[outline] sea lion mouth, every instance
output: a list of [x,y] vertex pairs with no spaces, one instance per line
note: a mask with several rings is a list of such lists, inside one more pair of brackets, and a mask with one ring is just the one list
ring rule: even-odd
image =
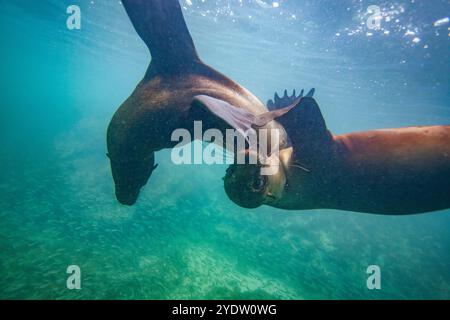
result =
[[131,206],[135,204],[136,203],[139,196],[140,191],[140,187],[136,187],[128,185],[116,185],[115,187],[115,191],[116,197],[119,202],[124,205]]
[[267,193],[266,196],[271,199],[274,200],[278,200],[278,198],[271,193]]

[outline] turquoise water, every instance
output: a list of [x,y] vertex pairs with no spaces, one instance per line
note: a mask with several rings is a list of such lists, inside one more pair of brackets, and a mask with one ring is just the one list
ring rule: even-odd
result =
[[[106,154],[106,128],[113,113],[128,96],[145,73],[151,55],[134,31],[119,1],[1,1],[0,20],[1,48],[0,109],[0,299],[43,299],[272,299],[450,299],[450,211],[413,216],[391,217],[325,210],[290,212],[264,207],[252,211],[239,208],[226,198],[221,180],[225,166],[176,166],[171,163],[169,150],[157,154],[158,167],[134,208],[123,207],[116,202]],[[336,134],[360,130],[413,125],[450,124],[450,119],[450,24],[434,27],[432,22],[450,15],[450,4],[445,0],[387,1],[278,1],[278,6],[269,1],[181,1],[187,22],[202,59],[240,83],[265,101],[277,91],[316,87],[318,100],[330,129]],[[382,30],[368,31],[364,25],[366,8],[371,4],[378,4],[386,14]],[[82,29],[70,31],[66,27],[66,7],[77,3],[82,11]],[[82,269],[82,289],[73,291],[66,289],[66,267],[76,264]],[[379,264],[382,274],[382,290],[367,290],[366,267]]]

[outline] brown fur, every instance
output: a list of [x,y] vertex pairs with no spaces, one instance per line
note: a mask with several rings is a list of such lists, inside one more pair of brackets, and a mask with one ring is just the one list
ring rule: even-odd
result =
[[[286,174],[288,182],[281,199],[273,202],[273,206],[286,209],[313,209],[326,208],[382,214],[412,214],[445,209],[450,207],[450,126],[435,126],[433,127],[416,127],[371,131],[334,136],[332,147],[326,158],[314,166],[309,173],[292,167],[288,168]],[[297,160],[305,161],[300,154]]]

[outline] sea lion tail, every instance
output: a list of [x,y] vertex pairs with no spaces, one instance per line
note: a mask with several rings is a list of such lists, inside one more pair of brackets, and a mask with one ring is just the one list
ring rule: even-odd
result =
[[178,0],[121,0],[131,21],[136,31],[149,48],[152,56],[151,71],[159,73],[172,73],[184,70],[198,63],[199,59],[191,36],[189,32],[182,13],[181,7]]

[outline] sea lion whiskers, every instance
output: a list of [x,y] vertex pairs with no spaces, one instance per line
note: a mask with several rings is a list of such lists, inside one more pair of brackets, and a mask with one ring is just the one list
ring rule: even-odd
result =
[[308,169],[307,168],[297,164],[292,164],[287,166],[292,167],[298,168],[306,172],[310,173],[312,171]]

